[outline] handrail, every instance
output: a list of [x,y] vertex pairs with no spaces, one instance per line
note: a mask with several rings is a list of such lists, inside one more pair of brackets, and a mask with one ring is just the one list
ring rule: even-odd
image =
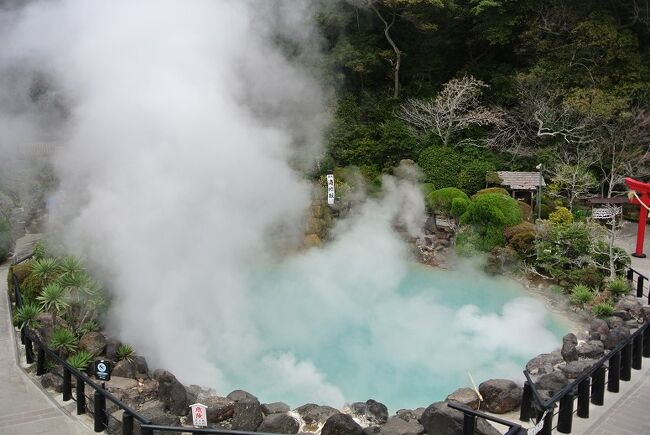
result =
[[221,429],[187,428],[189,427],[171,427],[162,425],[148,424],[143,424],[140,428],[154,431],[177,432],[182,433],[203,434],[230,435],[274,435],[274,434],[262,432],[255,432]]
[[524,429],[521,425],[477,411],[459,403],[449,402],[446,405],[451,408],[462,412],[466,417],[469,416],[472,418],[468,421],[467,428],[464,424],[464,430],[463,435],[465,435],[466,430],[468,435],[474,435],[474,418],[482,418],[508,427],[508,430],[505,435],[517,435]]

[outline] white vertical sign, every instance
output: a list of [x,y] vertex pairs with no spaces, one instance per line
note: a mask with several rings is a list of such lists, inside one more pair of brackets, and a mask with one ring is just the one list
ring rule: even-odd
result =
[[193,426],[198,427],[207,427],[207,406],[199,403],[195,403],[197,404],[190,405],[191,409],[193,422]]
[[335,196],[334,179],[334,175],[332,174],[327,174],[326,178],[327,180],[327,200],[329,205],[335,204],[334,203]]

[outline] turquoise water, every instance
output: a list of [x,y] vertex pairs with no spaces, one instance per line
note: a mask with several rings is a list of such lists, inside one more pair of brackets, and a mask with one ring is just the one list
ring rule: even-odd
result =
[[526,362],[535,355],[559,346],[568,326],[547,313],[542,303],[528,296],[518,283],[505,279],[493,279],[467,266],[463,272],[437,270],[418,265],[409,265],[400,270],[377,270],[377,275],[370,278],[348,274],[333,278],[326,274],[303,275],[300,263],[272,269],[256,280],[250,293],[256,300],[254,330],[260,342],[248,358],[230,366],[222,360],[218,365],[233,387],[247,389],[267,401],[282,400],[295,407],[310,402],[340,406],[345,402],[364,401],[371,398],[385,403],[393,413],[396,409],[424,406],[443,398],[458,387],[471,386],[469,372],[478,383],[489,378],[502,377],[520,379]]

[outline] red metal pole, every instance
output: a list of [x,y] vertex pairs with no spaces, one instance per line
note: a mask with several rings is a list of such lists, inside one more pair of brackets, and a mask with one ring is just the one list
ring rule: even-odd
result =
[[639,258],[644,258],[647,256],[643,253],[643,249],[645,234],[646,222],[648,215],[648,210],[642,205],[645,204],[650,204],[650,199],[647,194],[643,194],[641,197],[642,204],[640,205],[640,211],[638,227],[637,236],[636,249],[632,256]]

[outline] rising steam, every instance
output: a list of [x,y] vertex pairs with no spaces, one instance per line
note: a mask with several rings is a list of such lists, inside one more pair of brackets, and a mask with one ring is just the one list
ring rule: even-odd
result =
[[[543,316],[523,316],[516,313],[541,311],[525,300],[497,315],[483,314],[476,306],[456,312],[428,294],[401,295],[396,290],[409,271],[409,250],[393,229],[397,215],[412,234],[420,229],[424,209],[419,191],[409,182],[386,178],[384,198],[370,201],[336,229],[332,244],[279,260],[271,239],[281,227],[286,238],[300,234],[312,187],[299,174],[317,159],[328,118],[327,93],[311,72],[320,49],[309,1],[52,0],[27,2],[25,7],[6,7],[0,14],[0,143],[4,154],[29,141],[57,141],[55,164],[61,185],[52,201],[51,231],[61,235],[69,249],[85,257],[109,285],[113,298],[108,324],[110,331],[148,357],[151,366],[168,368],[183,381],[215,387],[222,395],[237,387],[248,388],[266,400],[317,401],[340,406],[345,400],[365,400],[360,392],[325,374],[314,357],[320,349],[338,349],[339,354],[329,354],[328,366],[336,368],[337,358],[351,365],[356,376],[364,377],[363,364],[380,364],[428,375],[437,371],[469,368],[448,360],[449,354],[482,364],[489,358],[476,352],[498,347],[518,356],[531,354],[519,344],[522,338],[550,348],[556,340],[543,326]],[[47,92],[40,101],[29,92],[38,78]],[[465,346],[448,340],[453,333],[474,337]],[[502,375],[516,373],[520,368],[503,363]],[[440,342],[449,342],[453,349],[436,355]],[[387,389],[400,381],[390,378],[377,383]]]

